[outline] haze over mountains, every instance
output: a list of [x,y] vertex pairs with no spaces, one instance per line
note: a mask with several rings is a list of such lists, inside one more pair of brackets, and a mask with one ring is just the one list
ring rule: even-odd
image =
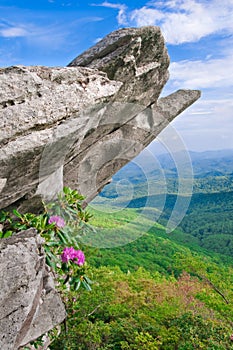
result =
[[112,183],[106,186],[97,198],[91,203],[95,208],[107,206],[120,209],[129,208],[136,209],[143,213],[148,218],[166,226],[173,212],[178,199],[181,201],[177,212],[183,212],[183,216],[177,222],[178,227],[184,235],[188,234],[192,243],[194,236],[196,244],[212,251],[232,255],[233,251],[233,216],[232,212],[233,206],[233,150],[226,150],[199,152],[183,152],[171,155],[167,153],[155,155],[151,153],[144,152],[118,172],[113,178]]
[[[94,202],[99,201],[99,197],[106,198],[126,197],[132,195],[134,198],[143,195],[163,193],[177,193],[178,179],[184,178],[183,182],[190,182],[193,187],[192,192],[198,192],[209,193],[223,191],[229,191],[233,189],[233,150],[227,149],[226,150],[199,152],[195,152],[191,151],[187,152],[183,151],[178,153],[173,154],[165,153],[156,155],[151,152],[144,151],[137,157],[123,168],[113,177],[112,182],[103,189],[98,198]],[[148,191],[148,185],[150,188]]]
[[[212,151],[199,152],[189,151],[188,153],[192,162],[193,172],[195,176],[214,175],[212,176],[219,175],[225,175],[233,173],[233,150],[227,149],[226,150]],[[168,153],[163,155],[159,156],[159,158],[161,165],[164,169],[175,170],[173,166],[174,166],[174,162],[172,158]],[[180,158],[184,157],[183,156],[181,151]]]
[[[217,173],[224,175],[231,174],[233,171],[233,150],[229,149],[224,150],[212,151],[197,152],[193,151],[182,151],[171,154],[169,152],[160,154],[153,150],[151,152],[145,151],[140,154],[134,161],[128,164],[113,177],[113,181],[119,179],[123,176],[129,176],[133,179],[134,176],[138,175],[140,165],[142,169],[144,167],[152,172],[156,173],[157,168],[163,169],[166,174],[172,174],[175,176],[177,173],[177,166],[184,168],[188,165],[193,167],[193,173],[195,176],[207,174],[213,172],[214,176]],[[137,165],[138,171],[135,172],[136,168],[135,165]],[[176,160],[179,160],[179,164],[176,164]],[[190,160],[186,159],[190,156]],[[152,161],[154,156],[154,162]]]

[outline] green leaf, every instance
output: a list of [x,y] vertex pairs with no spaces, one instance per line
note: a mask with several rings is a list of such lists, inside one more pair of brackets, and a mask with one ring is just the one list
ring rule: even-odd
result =
[[69,207],[65,210],[67,210],[75,214],[77,214],[77,210],[75,210],[70,207]]
[[64,194],[69,194],[70,193],[70,189],[68,187],[64,187],[63,190]]
[[48,256],[55,261],[59,261],[59,258],[54,254],[53,253],[46,244],[44,247],[44,248],[47,255]]
[[76,278],[74,277],[73,276],[70,280],[69,284],[72,285],[74,285],[76,282]]
[[56,270],[56,265],[54,261],[51,261],[53,260],[49,258],[47,254],[46,258],[46,262],[48,266],[49,266],[54,270]]
[[7,238],[11,236],[12,236],[13,232],[14,231],[9,230],[4,233],[2,238]]
[[93,280],[92,282],[87,276],[84,276],[85,281],[89,284],[93,284]]
[[17,228],[17,229],[22,231],[27,229],[29,227],[25,224],[17,224],[16,223],[15,228]]
[[85,289],[89,291],[91,291],[92,290],[89,284],[84,280],[82,280],[82,283]]
[[57,234],[61,242],[65,245],[69,244],[68,243],[66,239],[67,238],[63,236],[65,235],[60,231],[58,231]]
[[81,283],[80,278],[74,285],[74,290],[77,291],[80,287]]
[[64,239],[66,240],[67,244],[72,245],[74,242],[71,236],[72,231],[71,233],[69,229],[67,226],[65,227],[64,228],[59,230],[61,234],[62,234]]
[[14,215],[20,218],[22,218],[22,215],[15,209],[12,210],[12,211]]
[[0,222],[5,222],[8,218],[9,220],[9,213],[8,213],[4,211],[0,211]]
[[69,271],[69,267],[67,263],[62,263],[61,270],[62,268],[62,272],[63,271],[66,273],[70,272]]
[[49,241],[45,243],[47,244],[46,245],[49,247],[58,247],[59,246],[58,242],[54,241],[50,241],[52,242]]

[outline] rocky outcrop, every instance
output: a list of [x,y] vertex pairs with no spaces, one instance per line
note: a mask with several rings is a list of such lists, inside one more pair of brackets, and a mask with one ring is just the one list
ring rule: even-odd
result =
[[1,268],[0,281],[0,347],[3,350],[17,349],[32,340],[34,340],[63,321],[66,316],[65,309],[55,288],[51,277],[48,272],[45,262],[45,255],[42,246],[43,241],[33,228],[6,239],[0,240],[0,264]]
[[[110,34],[96,45],[78,57],[65,68],[52,68],[37,66],[30,67],[18,66],[0,69],[0,143],[1,147],[0,160],[0,208],[16,207],[21,211],[38,211],[42,200],[52,200],[64,185],[79,189],[88,202],[92,199],[120,168],[132,159],[155,138],[168,123],[200,97],[200,92],[195,90],[179,90],[166,97],[158,98],[168,78],[169,59],[162,35],[158,27],[143,27],[123,29]],[[30,230],[21,235],[0,241],[1,276],[0,303],[1,307],[0,336],[0,347],[5,350],[16,349],[41,335],[63,320],[65,316],[65,310],[52,285],[44,283],[48,278],[40,239],[36,236],[34,231]]]
[[67,68],[26,67],[19,66],[0,69],[0,142],[1,146],[0,163],[1,170],[0,189],[0,209],[12,205],[22,210],[37,210],[41,195],[52,199],[64,184],[79,189],[89,202],[110,179],[113,174],[145,148],[167,124],[200,96],[200,91],[180,90],[167,97],[158,99],[162,89],[168,78],[169,59],[162,35],[158,27],[143,27],[123,29],[113,32],[93,47],[71,62]]

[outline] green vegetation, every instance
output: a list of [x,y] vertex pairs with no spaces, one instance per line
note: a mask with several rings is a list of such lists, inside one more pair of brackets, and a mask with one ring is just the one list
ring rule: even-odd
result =
[[145,349],[167,349],[211,349],[224,350],[233,348],[230,338],[232,330],[231,320],[232,308],[225,304],[219,295],[213,292],[209,285],[184,272],[176,279],[172,277],[166,279],[158,273],[151,274],[140,268],[136,272],[125,274],[118,268],[101,268],[92,270],[99,282],[93,288],[93,292],[71,295],[67,303],[69,312],[72,317],[68,318],[67,323],[68,333],[62,332],[60,336],[51,346],[52,350],[69,349],[83,350],[90,349],[132,349],[136,350]]
[[[112,205],[125,208],[153,210],[157,209],[161,213],[154,220],[165,226],[172,213],[177,197],[177,192],[179,181],[181,181],[184,187],[189,183],[193,184],[193,192],[188,210],[178,228],[183,232],[184,236],[190,235],[189,240],[210,251],[226,255],[232,256],[233,250],[233,217],[232,213],[233,205],[233,168],[232,151],[223,151],[219,152],[206,152],[202,154],[192,153],[190,155],[193,161],[193,179],[188,178],[178,179],[174,162],[169,155],[162,155],[158,157],[164,170],[164,174],[154,169],[152,165],[144,164],[146,169],[151,168],[146,177],[143,173],[141,169],[131,164],[122,169],[113,179],[113,181],[110,185],[106,186],[98,198],[94,201],[96,205],[108,206]],[[123,186],[122,179],[127,179],[130,183],[132,188],[128,185]],[[183,164],[184,169],[187,164]],[[151,214],[146,216],[150,218]]]
[[[11,236],[18,236],[27,229],[34,228],[43,239],[43,245],[47,266],[49,264],[51,273],[55,280],[56,287],[64,300],[69,294],[73,291],[77,292],[81,286],[90,292],[92,282],[87,276],[88,267],[85,261],[85,257],[84,253],[80,248],[80,238],[84,232],[87,222],[90,218],[90,214],[82,209],[82,204],[84,197],[79,194],[76,190],[72,190],[68,187],[64,187],[63,191],[53,203],[44,204],[44,209],[42,213],[37,215],[32,213],[21,214],[16,209],[11,212],[0,211],[0,239],[11,239]],[[43,336],[38,339],[28,346],[24,347],[25,350],[34,349],[44,349]],[[50,335],[52,339],[56,337],[57,331],[52,331]],[[12,322],[16,321],[13,315]]]
[[87,289],[91,290],[89,278],[85,274],[86,269],[85,262],[85,254],[79,249],[80,245],[80,238],[85,230],[86,222],[90,219],[91,215],[82,209],[82,204],[84,197],[79,194],[76,190],[72,190],[65,186],[63,190],[58,196],[57,200],[52,203],[44,204],[44,212],[38,215],[31,213],[22,214],[15,210],[11,213],[0,211],[0,221],[1,225],[0,234],[0,238],[7,238],[13,235],[18,235],[22,231],[31,228],[35,228],[37,232],[44,240],[44,248],[46,259],[46,263],[50,266],[54,273],[60,292],[63,293],[67,290],[78,290],[81,285]]
[[[93,267],[93,275],[98,277],[98,284],[94,284],[92,293],[85,293],[81,296],[71,296],[67,303],[75,318],[67,320],[68,334],[64,334],[52,345],[52,349],[58,350],[61,346],[65,349],[137,349],[182,350],[201,349],[214,350],[233,349],[233,328],[232,315],[233,286],[232,229],[233,224],[232,211],[233,206],[232,161],[229,155],[225,156],[220,152],[219,159],[203,155],[203,159],[192,153],[195,174],[194,183],[194,191],[188,212],[176,230],[167,234],[164,226],[169,218],[177,198],[176,194],[178,182],[173,162],[166,159],[162,159],[166,174],[166,183],[168,191],[163,212],[160,212],[164,197],[164,182],[157,171],[152,172],[152,177],[146,179],[144,175],[137,172],[132,164],[117,174],[112,184],[106,187],[95,201],[96,209],[90,209],[93,216],[91,222],[100,238],[92,241],[93,235],[88,240],[100,245],[104,239],[109,249],[100,249],[89,259]],[[127,178],[133,186],[133,195],[129,185],[114,187],[123,178]],[[131,242],[113,248],[114,244],[124,243],[125,236]],[[153,181],[156,185],[152,192],[148,192],[148,186],[153,188]],[[113,212],[109,213],[110,203],[114,205]],[[160,215],[159,222],[155,223],[153,218]],[[148,202],[154,206],[147,206]]]
[[[168,235],[162,225],[155,224],[148,232],[136,240],[124,246],[108,249],[99,249],[97,253],[89,258],[89,262],[93,266],[91,278],[94,282],[92,292],[76,293],[70,293],[67,303],[67,307],[71,316],[67,319],[67,333],[63,332],[51,345],[51,349],[75,349],[79,350],[90,349],[156,349],[162,350],[175,349],[213,349],[220,350],[233,348],[233,344],[230,338],[233,328],[233,307],[231,303],[233,296],[233,271],[232,267],[233,259],[205,251],[196,244],[195,238],[188,239],[182,236],[182,232],[178,230]],[[89,223],[110,231],[120,227],[122,236],[128,228],[127,223],[130,219],[135,219],[137,212],[134,208],[119,212],[107,213],[90,209],[93,216]]]
[[[163,211],[161,209],[164,199],[164,183],[155,171],[151,179],[146,179],[144,175],[136,172],[134,166],[130,165],[122,174],[118,173],[112,184],[106,187],[95,201],[95,206],[89,209],[93,217],[90,222],[94,227],[97,238],[92,234],[87,235],[86,242],[90,244],[108,247],[98,249],[89,259],[92,266],[93,280],[99,280],[93,286],[93,291],[89,293],[70,295],[67,305],[73,317],[67,319],[67,333],[62,332],[60,336],[50,347],[54,350],[62,349],[138,350],[143,349],[176,350],[190,350],[194,349],[221,350],[233,349],[233,305],[233,261],[232,252],[233,222],[232,211],[233,205],[232,192],[232,161],[225,157],[223,161],[222,170],[220,160],[196,160],[196,166],[194,182],[194,191],[188,211],[179,226],[172,233],[167,234],[165,229],[166,223],[170,216],[177,198],[176,193],[178,181],[172,163],[165,170],[168,190]],[[129,185],[121,183],[116,192],[115,183],[125,176],[133,186],[133,196]],[[153,182],[156,183],[148,200],[148,186],[152,188]],[[155,217],[159,217],[159,221],[155,222]]]
[[144,226],[149,227],[149,231],[140,236],[141,226],[134,225],[134,234],[135,240],[125,245],[110,249],[99,249],[97,253],[90,258],[90,262],[97,267],[102,266],[119,266],[124,272],[137,270],[140,266],[151,272],[158,271],[166,276],[170,274],[172,265],[173,267],[172,273],[177,273],[174,269],[174,254],[190,251],[197,253],[201,253],[205,258],[209,257],[215,259],[217,264],[224,263],[229,264],[233,263],[233,259],[224,255],[212,253],[210,251],[202,249],[199,245],[198,239],[188,234],[184,234],[179,228],[167,235],[165,228],[161,224],[155,223],[148,219],[142,216],[142,214],[135,209],[128,209],[118,212],[109,213],[102,211],[95,211],[93,208],[88,210],[94,215],[90,222],[95,228],[100,227],[105,231],[105,238],[108,234],[115,237],[116,243],[120,239],[116,236],[117,232],[122,236],[126,236],[128,229],[128,222],[129,218],[136,220],[135,218],[138,214],[140,222],[144,222]]

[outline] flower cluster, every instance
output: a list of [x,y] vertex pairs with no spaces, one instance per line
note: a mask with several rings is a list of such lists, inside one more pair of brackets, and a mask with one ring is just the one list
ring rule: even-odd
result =
[[62,217],[54,215],[55,216],[51,216],[48,221],[49,224],[55,223],[56,226],[59,230],[59,228],[63,228],[65,225],[65,221]]
[[83,265],[85,261],[85,257],[84,253],[80,250],[76,250],[72,247],[65,247],[61,256],[61,259],[63,263],[67,263],[70,260],[74,262],[76,264],[80,266],[82,266]]

